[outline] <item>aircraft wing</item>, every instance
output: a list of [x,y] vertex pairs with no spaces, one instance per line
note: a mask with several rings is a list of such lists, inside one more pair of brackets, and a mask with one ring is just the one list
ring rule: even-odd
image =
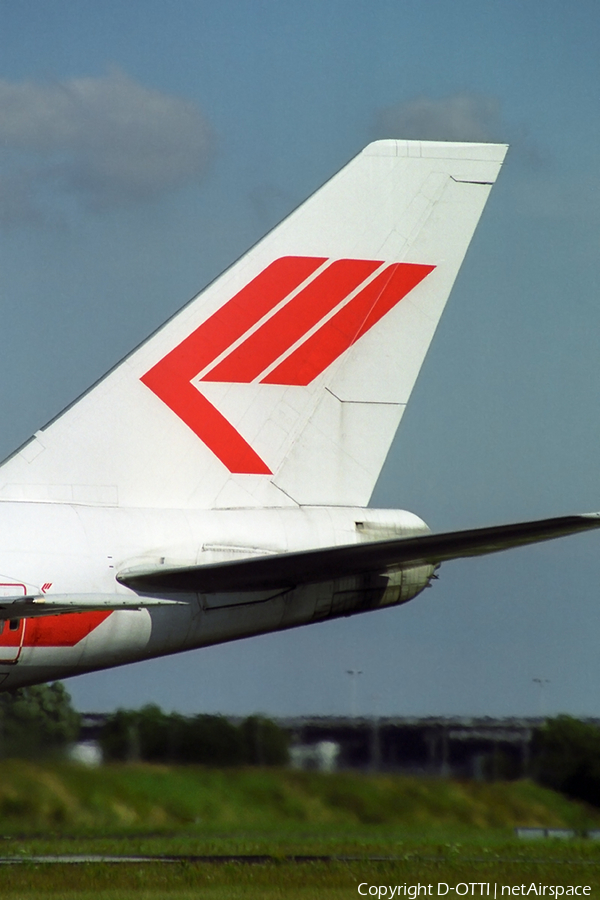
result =
[[158,598],[138,598],[120,595],[92,595],[88,597],[80,595],[21,595],[11,597],[0,597],[0,621],[5,620],[94,611],[111,611],[124,609],[137,610],[148,607],[171,605],[182,605],[185,601],[170,600]]
[[406,569],[425,564],[436,564],[449,560],[492,553],[523,545],[544,541],[600,527],[600,513],[590,513],[520,523],[406,538],[361,543],[248,558],[212,564],[170,568],[158,567],[144,569],[140,566],[122,570],[117,576],[118,581],[136,591],[153,593],[190,592],[211,593],[281,589],[376,571]]

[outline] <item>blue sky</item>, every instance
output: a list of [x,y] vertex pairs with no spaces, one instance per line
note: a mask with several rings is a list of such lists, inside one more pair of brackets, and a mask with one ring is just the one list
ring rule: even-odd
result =
[[[595,0],[485,3],[473,0],[387,0],[287,3],[254,0],[109,2],[0,2],[0,303],[3,349],[0,359],[0,456],[6,455],[76,396],[372,139],[380,136],[507,140],[512,147],[472,245],[373,498],[373,505],[406,507],[440,530],[600,508],[600,285],[598,275],[600,223],[600,12]],[[360,712],[518,714],[539,711],[537,678],[547,678],[545,710],[599,715],[600,555],[597,535],[487,558],[445,565],[435,587],[406,607],[73,679],[68,686],[81,709],[104,709],[153,701],[182,711],[348,712],[351,693],[346,668],[362,669],[357,701]]]

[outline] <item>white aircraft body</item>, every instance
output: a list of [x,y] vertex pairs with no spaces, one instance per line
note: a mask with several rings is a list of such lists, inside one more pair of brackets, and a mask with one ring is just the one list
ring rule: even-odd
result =
[[599,527],[600,518],[593,514],[434,535],[420,518],[406,511],[369,509],[367,505],[466,250],[505,155],[505,145],[387,141],[372,144],[93,387],[0,465],[0,686],[7,689],[405,602],[423,591],[442,562]]

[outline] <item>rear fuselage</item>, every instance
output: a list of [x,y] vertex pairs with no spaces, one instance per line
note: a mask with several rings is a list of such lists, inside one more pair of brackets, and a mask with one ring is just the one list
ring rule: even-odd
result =
[[[137,594],[117,581],[118,571],[138,566],[187,566],[206,565],[257,556],[425,534],[429,531],[421,519],[406,511],[335,507],[216,510],[205,511],[108,508],[48,503],[4,502],[0,504],[0,593],[6,598],[22,595],[86,599],[116,595],[136,600]],[[181,593],[162,595],[180,604],[150,609],[93,611],[6,620],[0,634],[0,684],[10,688],[71,675],[399,603],[409,601],[429,583],[434,567],[422,566],[411,569],[354,576],[278,589],[217,594]]]

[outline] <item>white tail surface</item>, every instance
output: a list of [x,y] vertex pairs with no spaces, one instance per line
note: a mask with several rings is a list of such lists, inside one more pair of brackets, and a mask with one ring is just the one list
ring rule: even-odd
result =
[[367,505],[433,334],[506,151],[505,145],[400,141],[374,142],[67,410],[38,433],[0,468],[0,498],[140,507],[199,508],[302,505]]

